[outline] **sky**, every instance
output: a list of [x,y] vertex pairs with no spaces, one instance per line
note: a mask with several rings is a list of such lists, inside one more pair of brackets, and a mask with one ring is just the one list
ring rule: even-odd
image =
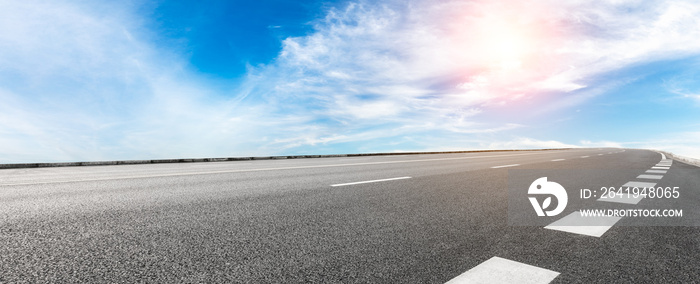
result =
[[0,163],[50,162],[386,152],[589,147],[616,147],[666,150],[687,157],[700,157],[700,1],[471,1],[467,0],[307,1],[168,1],[0,0]]

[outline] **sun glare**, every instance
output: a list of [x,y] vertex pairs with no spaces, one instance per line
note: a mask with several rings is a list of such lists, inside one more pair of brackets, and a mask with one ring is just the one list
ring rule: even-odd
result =
[[486,19],[480,25],[480,29],[476,38],[483,52],[484,59],[487,60],[488,65],[505,69],[517,69],[521,67],[522,63],[532,47],[530,40],[527,36],[527,31],[519,27],[515,24],[507,22],[505,19]]
[[543,20],[542,15],[546,15],[550,12],[546,6],[526,4],[514,0],[504,2],[497,2],[475,9],[472,5],[466,9],[455,13],[460,15],[450,19],[450,41],[453,45],[451,49],[454,61],[464,68],[458,83],[458,94],[462,101],[477,100],[501,103],[506,103],[529,97],[533,88],[537,83],[550,77],[556,66],[556,55],[549,52],[559,44],[556,23]]

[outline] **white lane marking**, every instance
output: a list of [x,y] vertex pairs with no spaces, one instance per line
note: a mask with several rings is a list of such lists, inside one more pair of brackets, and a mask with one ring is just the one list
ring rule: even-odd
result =
[[493,169],[499,168],[510,167],[518,166],[521,164],[512,164],[508,165],[496,166],[490,167]]
[[590,156],[581,156],[581,158],[588,158]]
[[666,157],[664,153],[660,153],[662,156],[662,160],[666,160]]
[[643,182],[631,181],[623,185],[623,187],[629,187],[631,188],[636,187],[641,189],[642,188],[650,188],[655,186],[657,184],[655,183],[647,182]]
[[636,178],[645,179],[656,179],[658,180],[663,178],[663,175],[648,175],[642,174],[644,175],[640,175]]
[[554,271],[522,263],[494,256],[488,260],[452,279],[445,284],[480,283],[515,283],[538,284],[550,283],[554,279],[561,273]]
[[285,167],[267,168],[232,170],[209,171],[203,172],[178,173],[170,174],[147,175],[118,177],[72,180],[58,181],[36,182],[5,184],[0,184],[0,186],[11,186],[26,185],[47,184],[81,182],[101,181],[145,178],[162,177],[172,177],[179,176],[200,175],[232,173],[266,171],[300,169],[354,166],[374,165],[402,163],[427,162],[435,161],[458,160],[484,158],[509,157],[516,156],[544,154],[542,152],[538,153],[527,153],[521,154],[499,155],[480,156],[460,157],[448,158],[426,159],[391,161],[374,162],[352,163],[340,164],[320,165]]
[[645,195],[639,195],[635,197],[631,191],[628,195],[626,191],[624,193],[620,195],[616,194],[611,197],[609,196],[605,196],[601,197],[596,201],[610,202],[628,204],[638,204],[642,199],[646,197]]
[[554,160],[550,160],[553,161],[563,161],[566,159],[552,159]]
[[549,225],[544,227],[545,229],[549,229],[590,236],[600,237],[616,223],[622,218],[620,217],[602,217],[598,216],[594,217],[582,217],[580,211],[576,211]]
[[673,165],[670,163],[659,163],[655,165],[658,166],[669,166],[669,167]]
[[667,170],[647,170],[646,173],[652,173],[663,174],[667,173]]
[[670,167],[654,166],[652,167],[651,168],[651,169],[655,169],[666,170],[670,169]]
[[601,156],[605,154],[603,154],[598,154],[598,156]]
[[360,184],[371,183],[387,181],[400,180],[405,179],[409,179],[412,177],[398,177],[394,178],[391,178],[374,180],[364,181],[354,182],[338,184],[330,185],[333,187],[343,186]]

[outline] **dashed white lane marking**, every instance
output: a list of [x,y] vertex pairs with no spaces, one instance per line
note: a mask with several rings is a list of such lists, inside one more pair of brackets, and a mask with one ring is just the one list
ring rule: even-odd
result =
[[511,167],[518,166],[521,164],[512,164],[508,165],[496,166],[490,167],[494,169],[498,168]]
[[667,173],[667,170],[647,170],[646,173],[652,173],[663,174]]
[[643,182],[631,181],[623,185],[623,187],[627,187],[634,188],[632,187],[643,188],[650,188],[655,186],[657,184],[655,183],[647,182]]
[[552,159],[554,160],[550,160],[554,162],[559,161],[563,161],[566,159]]
[[532,284],[549,283],[559,275],[559,272],[554,271],[522,263],[498,257],[494,257],[484,262],[456,277],[445,283],[448,284],[477,283],[523,283]]
[[343,186],[361,184],[378,182],[389,181],[405,179],[409,179],[412,177],[395,177],[397,178],[392,178],[375,180],[363,181],[346,183],[330,185],[333,187]]
[[655,165],[658,166],[667,166],[669,167],[673,164],[669,163],[659,163]]
[[655,167],[651,167],[651,169],[658,169],[667,170],[671,167],[653,166]]
[[640,175],[636,178],[645,179],[656,179],[658,180],[663,178],[663,175],[648,175],[642,174],[644,175]]
[[605,155],[603,154],[596,154],[599,156]]
[[590,156],[581,156],[581,158],[588,158]]
[[620,217],[599,216],[591,217],[583,217],[579,211],[575,211],[561,219],[543,228],[590,236],[600,237],[616,223],[622,218]]
[[265,171],[305,169],[335,167],[358,166],[373,165],[390,164],[407,163],[426,162],[471,159],[505,157],[531,155],[536,155],[542,153],[523,153],[521,154],[497,155],[471,156],[465,157],[442,158],[389,161],[370,162],[337,164],[317,165],[282,167],[248,169],[226,170],[180,173],[166,174],[141,175],[120,177],[98,178],[70,180],[57,181],[31,182],[7,184],[0,184],[0,186],[12,186],[61,183],[86,182],[118,180],[161,177],[175,177],[180,176],[203,175],[216,174],[231,173],[252,172]]
[[612,202],[616,203],[633,204],[637,204],[646,196],[642,195],[638,195],[636,198],[633,194],[629,194],[625,193],[620,195],[606,196],[601,197],[596,201]]

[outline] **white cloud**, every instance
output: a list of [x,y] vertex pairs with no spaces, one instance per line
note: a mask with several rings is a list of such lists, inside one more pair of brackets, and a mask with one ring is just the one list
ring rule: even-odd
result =
[[692,1],[669,1],[639,2],[635,1],[625,2],[600,2],[592,3],[587,1],[573,2],[562,5],[562,16],[576,20],[570,23],[583,32],[568,39],[567,43],[558,49],[558,52],[572,59],[569,63],[577,68],[580,76],[591,76],[636,64],[659,60],[680,58],[690,55],[696,55],[700,49],[700,20],[697,16],[700,11],[700,5]]
[[666,151],[682,156],[690,158],[700,159],[700,143],[696,142],[700,140],[700,132],[678,132],[676,133],[669,133],[664,135],[664,138],[655,139],[651,139],[643,141],[638,141],[626,142],[620,143],[623,145],[636,148],[650,149]]
[[628,148],[632,148],[656,150],[666,151],[681,156],[691,158],[700,159],[700,145],[695,141],[700,141],[700,132],[674,132],[672,133],[665,133],[658,138],[632,141],[592,141],[584,140],[580,141],[580,146],[593,148],[598,147]]
[[531,138],[520,137],[506,141],[493,142],[488,145],[487,149],[542,149],[565,148],[580,148],[581,146],[573,144],[569,144],[554,140],[539,140]]
[[678,95],[681,98],[687,98],[696,100],[700,103],[700,73],[697,72],[699,65],[696,63],[691,66],[692,71],[688,71],[664,80],[663,85],[668,92]]
[[[290,103],[302,101],[312,104],[316,114],[356,125],[356,129],[393,121],[401,125],[430,125],[434,129],[457,133],[482,133],[478,125],[484,123],[482,114],[488,114],[490,108],[510,104],[517,105],[521,100],[553,93],[546,105],[534,112],[543,117],[555,110],[575,107],[639,78],[618,78],[607,82],[600,78],[609,72],[641,64],[700,54],[700,18],[693,16],[700,14],[700,5],[689,1],[613,1],[592,3],[588,1],[549,1],[536,3],[515,1],[421,1],[373,3],[361,1],[330,12],[326,18],[316,24],[316,31],[311,35],[286,39],[276,66],[272,67],[280,83],[293,87]],[[513,121],[490,125],[486,129],[505,132],[517,128],[517,118],[513,115]]]
[[586,140],[582,140],[581,142],[580,140],[580,145],[584,147],[588,147],[593,148],[600,147],[621,148],[623,148],[623,145],[621,143],[612,141],[595,141],[597,142]]
[[[176,55],[154,46],[131,7],[116,3],[57,1],[3,1],[0,10],[0,106],[0,163],[120,159],[139,159],[181,157],[216,156],[225,153],[235,154],[254,153],[255,148],[247,146],[250,142],[232,138],[256,129],[258,121],[255,111],[264,112],[263,106],[249,106],[245,112],[234,112],[235,102],[221,99],[184,69],[187,64]],[[246,120],[248,123],[232,123],[235,118]]]
[[[208,87],[178,54],[156,45],[135,9],[120,2],[106,3],[75,1],[2,1],[0,12],[0,138],[0,162],[159,158],[190,156],[219,156],[275,154],[324,149],[337,152],[374,151],[390,144],[397,147],[429,149],[452,145],[459,148],[552,148],[577,146],[554,140],[510,137],[523,137],[512,133],[529,126],[519,120],[518,105],[546,93],[549,102],[535,113],[546,121],[554,110],[572,108],[636,78],[600,79],[612,71],[654,61],[674,59],[700,54],[700,5],[690,1],[541,1],[415,1],[353,2],[341,9],[330,10],[326,17],[316,22],[314,31],[305,36],[284,39],[279,57],[267,66],[250,67],[248,78],[235,93],[223,94]],[[581,142],[585,145],[616,145],[612,142]],[[494,112],[502,106],[510,106],[508,114]],[[696,92],[682,90],[688,97],[698,96]]]

